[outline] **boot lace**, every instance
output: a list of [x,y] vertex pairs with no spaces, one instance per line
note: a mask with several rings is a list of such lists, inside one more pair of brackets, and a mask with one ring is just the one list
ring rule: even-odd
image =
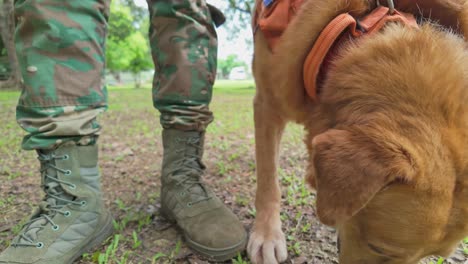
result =
[[38,233],[50,224],[55,231],[59,229],[59,226],[53,221],[53,217],[58,213],[67,217],[71,215],[71,212],[63,210],[64,206],[69,204],[84,205],[85,201],[80,201],[82,202],[67,199],[65,193],[60,184],[66,185],[73,189],[77,187],[69,182],[61,180],[47,173],[47,169],[52,169],[67,175],[71,174],[71,170],[65,170],[57,167],[52,163],[56,160],[65,160],[69,158],[69,155],[58,156],[51,154],[47,155],[39,153],[38,159],[41,163],[41,167],[40,171],[43,178],[44,185],[42,186],[46,193],[44,200],[39,205],[39,213],[24,225],[23,231],[11,245],[15,247],[21,246],[42,248],[45,245],[41,242],[35,241]]
[[[175,165],[173,169],[168,172],[171,174],[176,181],[176,185],[181,186],[185,186],[181,194],[190,194],[198,197],[187,204],[189,207],[198,203],[212,199],[200,178],[204,173],[204,166],[200,159],[200,157],[198,153],[202,151],[199,138],[190,138],[186,139],[180,138],[175,139],[180,143],[184,143],[188,146],[196,149],[195,154],[186,151],[185,145],[175,151],[179,153],[185,153],[182,158],[174,162]],[[203,192],[197,192],[197,189],[201,189]]]

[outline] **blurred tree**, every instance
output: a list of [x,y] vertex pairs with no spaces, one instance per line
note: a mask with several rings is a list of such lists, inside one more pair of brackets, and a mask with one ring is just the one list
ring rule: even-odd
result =
[[256,0],[229,0],[229,7],[228,5],[230,12],[227,13],[237,13],[241,15],[244,14],[250,15],[251,14],[254,7],[255,1]]
[[234,55],[230,55],[225,59],[218,59],[218,68],[223,78],[228,78],[229,75],[232,69],[236,67],[243,66],[247,68],[247,66],[245,62],[238,59],[237,55],[232,54]]
[[[255,0],[228,0],[226,6],[223,11],[227,18],[226,22],[224,26],[228,32],[232,33],[228,35],[228,39],[232,41],[239,41],[237,32],[244,31],[251,28],[251,22],[252,20],[251,15],[254,9],[255,5]],[[254,44],[252,38],[243,39],[250,48]]]
[[122,4],[118,1],[112,1],[110,9],[109,28],[106,46],[106,61],[108,71],[113,75],[117,82],[121,82],[120,73],[123,71],[127,70],[131,59],[128,50],[128,46],[129,44],[127,40],[135,30],[133,26],[133,17],[130,8]]
[[2,54],[6,54],[6,56],[0,64],[4,65],[4,70],[8,71],[8,75],[4,75],[4,79],[0,83],[0,87],[17,87],[21,79],[20,76],[19,67],[14,46],[14,29],[15,23],[13,10],[14,0],[0,0],[0,29],[1,41],[4,48],[1,50]]
[[7,55],[7,53],[6,48],[3,42],[2,38],[0,38],[0,57],[8,56]]
[[143,20],[137,29],[134,20],[134,16],[131,8],[126,4],[124,0],[120,1],[112,1],[111,6],[111,10],[109,22],[109,31],[106,48],[107,70],[113,75],[117,82],[121,82],[120,73],[124,71],[130,71],[134,76],[136,88],[141,86],[141,71],[152,69],[152,62],[148,42],[146,38],[147,32],[142,33],[143,27],[147,28],[148,23]]
[[[11,72],[10,63],[8,58],[8,54],[5,46],[2,39],[0,37],[0,82],[4,82],[9,80],[10,78]],[[3,85],[1,84],[0,84],[1,87]]]
[[136,30],[133,24],[134,18],[130,8],[122,4],[118,1],[112,1],[111,3],[108,29],[108,39],[115,41],[121,41],[127,38]]
[[[144,19],[140,25],[138,30],[142,33],[149,46],[149,35],[150,19],[148,18],[149,19]],[[149,17],[149,16],[150,15],[146,16]]]
[[228,23],[225,25],[231,30],[238,30],[247,26],[251,26],[251,15],[253,11],[255,4],[255,0],[229,0],[227,8],[223,11],[227,18]]
[[150,55],[150,51],[144,36],[141,32],[137,31],[128,38],[129,48],[128,50],[130,55],[130,60],[128,69],[132,74],[134,78],[135,82],[135,87],[140,88],[142,83],[141,82],[141,73],[144,71],[149,70],[153,68],[153,63]]
[[120,0],[121,4],[125,5],[126,7],[130,8],[131,13],[133,18],[133,24],[135,28],[140,29],[147,19],[149,17],[147,8],[145,7],[138,6],[135,1],[136,0]]
[[128,44],[126,40],[118,41],[113,40],[108,38],[106,46],[106,51],[107,69],[112,76],[116,79],[117,82],[121,82],[120,73],[123,71],[127,70],[128,66],[130,62],[130,55],[127,46]]

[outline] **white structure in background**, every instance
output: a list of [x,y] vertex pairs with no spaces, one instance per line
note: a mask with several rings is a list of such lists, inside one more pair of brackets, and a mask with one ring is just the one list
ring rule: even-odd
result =
[[229,75],[229,79],[232,80],[243,80],[247,79],[248,75],[247,74],[244,66],[239,66],[241,67],[236,67],[231,70]]

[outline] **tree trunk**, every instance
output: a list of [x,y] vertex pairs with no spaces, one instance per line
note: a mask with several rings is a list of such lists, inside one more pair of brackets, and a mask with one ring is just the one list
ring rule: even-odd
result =
[[135,84],[135,88],[141,88],[141,72],[136,72],[138,73],[133,73],[134,80]]
[[113,76],[117,83],[118,84],[120,85],[122,81],[121,78],[121,76],[120,71],[110,71],[111,75]]
[[0,11],[0,34],[8,54],[8,59],[10,64],[11,72],[10,78],[6,81],[0,82],[0,88],[18,88],[21,80],[21,76],[18,61],[16,55],[14,39],[15,22],[14,13],[14,0],[0,0],[2,5]]

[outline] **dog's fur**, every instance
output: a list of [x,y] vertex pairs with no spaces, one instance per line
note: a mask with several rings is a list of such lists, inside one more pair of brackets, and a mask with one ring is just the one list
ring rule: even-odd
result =
[[[461,36],[429,23],[417,30],[398,25],[388,25],[381,33],[363,39],[341,51],[323,86],[318,102],[314,102],[306,96],[302,76],[302,68],[305,58],[322,29],[339,14],[347,11],[359,17],[374,7],[366,0],[306,0],[297,16],[286,31],[274,53],[270,51],[262,32],[256,32],[253,70],[257,86],[257,92],[254,103],[255,113],[257,174],[256,219],[247,250],[254,263],[272,264],[284,261],[287,257],[284,234],[281,229],[280,212],[281,193],[276,173],[280,139],[286,123],[291,121],[303,124],[307,132],[306,142],[310,155],[306,179],[317,191],[317,212],[321,221],[338,229],[341,241],[340,264],[413,264],[427,255],[449,255],[468,232],[468,47]],[[464,0],[424,0],[419,3],[437,2],[442,7],[432,12],[432,17],[453,26],[468,37],[468,7]],[[402,11],[421,12],[414,7],[399,0]]]

